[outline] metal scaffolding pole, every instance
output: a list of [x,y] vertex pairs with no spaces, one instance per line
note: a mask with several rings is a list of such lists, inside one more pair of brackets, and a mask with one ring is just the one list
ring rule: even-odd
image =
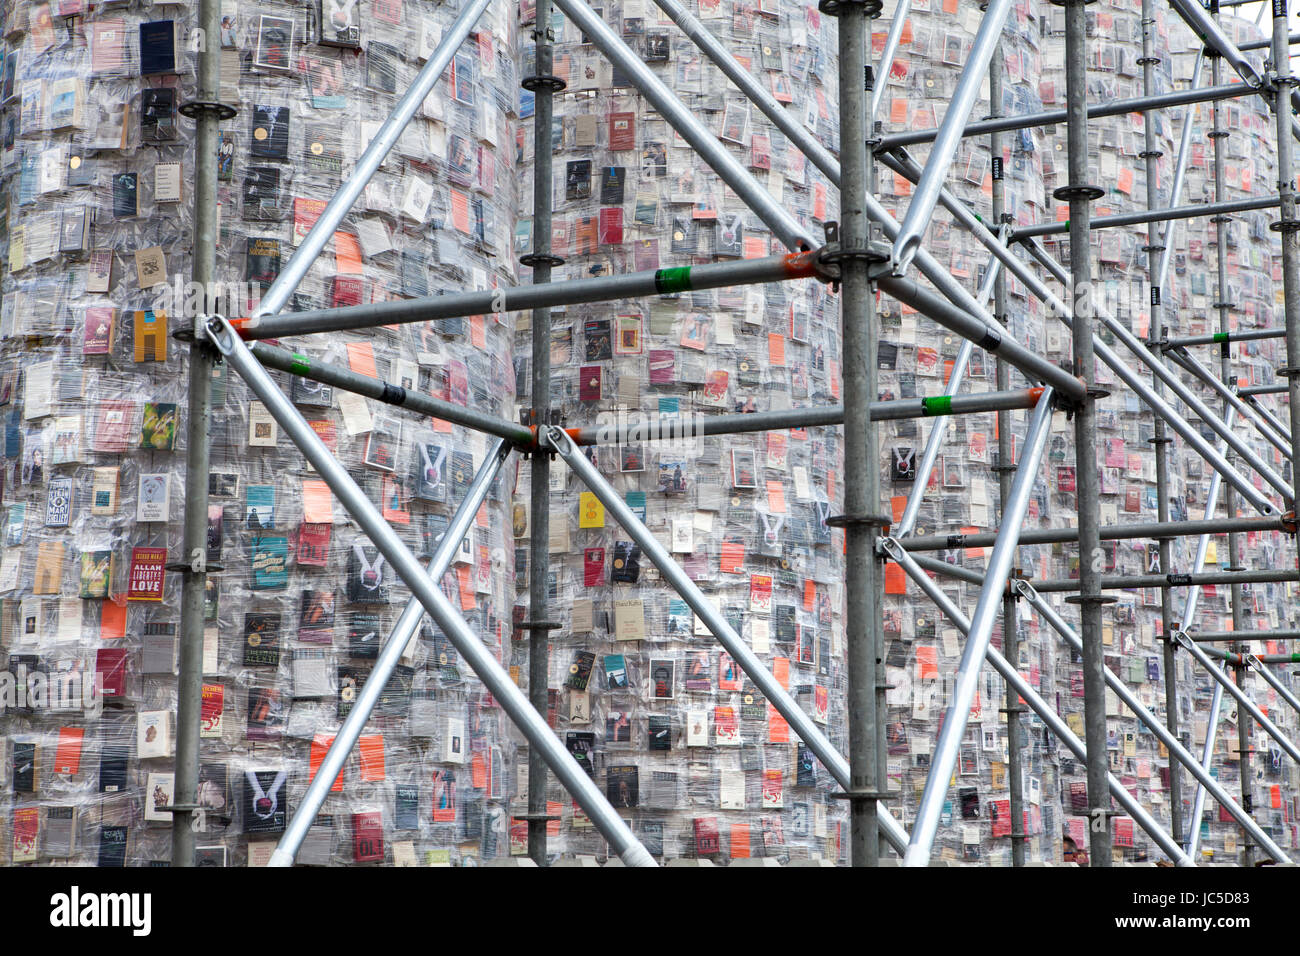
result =
[[[1220,201],[1213,203],[1198,203],[1160,209],[1154,206],[1148,211],[1123,214],[1092,219],[1088,225],[1091,230],[1122,227],[1212,216],[1276,207],[1279,203],[1278,196],[1266,196],[1230,201]],[[1043,223],[1014,230],[1011,237],[1014,242],[1029,238],[1068,233],[1070,225],[1068,221],[1059,223]]]
[[[520,261],[533,268],[533,285],[549,285],[553,266],[561,263],[551,249],[554,93],[563,88],[563,81],[553,76],[552,0],[537,0],[534,33],[536,75],[523,81],[534,90],[533,253]],[[549,637],[555,623],[548,620],[548,595],[550,522],[550,456],[541,450],[530,456],[530,543],[528,620],[523,623],[528,632],[529,701],[538,713],[548,712]],[[530,423],[535,429],[550,424],[551,355],[551,309],[543,305],[534,309],[531,318],[531,400]],[[545,758],[534,748],[529,749],[527,775],[527,803],[528,855],[539,867],[547,864],[547,774]]]
[[[982,21],[968,53],[955,89],[949,98],[943,120],[939,127],[923,173],[912,196],[893,246],[890,261],[893,271],[898,274],[904,273],[912,260],[932,217],[942,187],[961,140],[964,126],[979,96],[986,72],[1012,4],[1010,0],[986,0]],[[856,144],[841,129],[842,147]]]
[[[1024,708],[1019,705],[1019,697],[1007,686],[1003,710],[1007,734],[1007,773],[1012,865],[1018,867],[1025,865],[1025,840],[1020,715]],[[997,462],[995,466],[999,487],[999,516],[1005,514],[1005,505],[1011,494],[1012,476],[1015,470],[1011,436],[1011,415],[1004,410],[997,414]],[[1004,158],[1001,133],[991,132],[989,145],[992,169],[991,215],[996,227],[1004,231],[1013,218],[1005,212]],[[1014,598],[1008,592],[1002,599],[1002,636],[1005,655],[1014,666],[1018,666],[1020,654],[1019,629]],[[989,64],[989,88],[990,116],[995,118],[1001,115],[1003,99],[1002,72],[1005,65],[1000,41]],[[991,259],[988,271],[994,274],[994,315],[999,324],[1006,325],[1007,309],[1005,276],[998,259]],[[996,387],[1001,390],[1009,388],[1009,370],[1000,358],[995,365]],[[918,501],[924,486],[914,486],[913,493]]]
[[1300,699],[1289,689],[1272,673],[1265,667],[1259,657],[1242,649],[1242,655],[1247,665],[1254,669],[1292,709],[1300,713]]
[[[669,417],[564,429],[580,445],[611,444],[673,440],[779,429],[838,425],[844,422],[844,405],[833,405],[692,418]],[[943,419],[951,416],[993,411],[1034,408],[1042,396],[1043,388],[1037,387],[1029,389],[977,393],[958,396],[944,395],[871,402],[867,410],[871,422],[932,417]]]
[[441,295],[368,304],[231,320],[244,340],[263,339],[447,319],[677,293],[724,287],[824,277],[812,252],[680,267],[672,267],[586,279]]
[[[1105,668],[1106,685],[1157,738],[1170,752],[1171,779],[1179,771],[1180,765],[1187,768],[1213,795],[1241,826],[1279,863],[1290,862],[1285,852],[1272,841],[1249,815],[1249,811],[1238,805],[1212,775],[1179,741],[1175,732],[1167,729],[1151,711],[1145,707],[1125,682],[1110,669]],[[1072,628],[1026,581],[1012,581],[1013,589],[1028,601],[1075,652],[1082,652],[1082,643]],[[1172,806],[1174,817],[1181,817],[1181,808],[1176,802]],[[1179,842],[1175,831],[1174,840]]]
[[1220,344],[1281,338],[1285,336],[1285,329],[1269,328],[1202,335],[1168,339],[1161,343],[1162,347],[1167,351],[1173,349],[1180,349],[1192,346],[1212,344]]
[[1239,388],[1237,394],[1244,396],[1257,396],[1263,394],[1284,394],[1289,392],[1288,386],[1284,385],[1260,385],[1258,386],[1248,386]]
[[[194,865],[193,813],[197,804],[202,698],[202,665],[205,595],[207,575],[208,493],[213,352],[203,343],[192,341],[189,348],[184,515],[182,561],[174,568],[183,572],[177,690],[175,784],[172,806],[172,866],[189,868]],[[205,310],[214,307],[209,298],[215,276],[218,223],[217,196],[217,161],[219,122],[234,112],[220,106],[220,50],[212,43],[198,54],[196,101],[181,110],[195,119],[195,178],[193,280],[203,291]],[[199,0],[198,25],[208,37],[218,36],[221,0]]]
[[[1212,761],[1218,726],[1222,711],[1222,700],[1223,688],[1221,684],[1215,683],[1208,716],[1206,738],[1203,745],[1200,765],[1208,777]],[[1192,813],[1186,828],[1186,847],[1188,855],[1195,858],[1201,838],[1201,822],[1204,812],[1206,790],[1204,782],[1199,782],[1194,797]]]
[[[1158,415],[1162,418],[1217,471],[1221,472],[1262,515],[1276,514],[1278,509],[1226,461],[1194,427],[1160,396],[1098,336],[1093,335],[1093,347],[1096,355]],[[1053,294],[1041,280],[1000,243],[972,212],[945,190],[939,199],[959,221],[1041,300],[1049,305],[1068,326],[1072,323],[1072,310]],[[1064,269],[1041,249],[1035,239],[1023,244],[1061,281],[1069,285]],[[881,156],[883,162],[911,180],[919,174],[919,168],[908,156]],[[1143,361],[1153,361],[1142,344],[1116,322],[1111,331],[1126,342]],[[1202,410],[1214,419],[1213,413],[1191,393],[1184,388],[1198,414]],[[1075,379],[1073,392],[1058,389],[1063,396],[1069,397],[1079,390]],[[1170,375],[1162,365],[1155,363],[1154,368],[1164,375]],[[917,253],[916,261],[923,266],[922,253]],[[1090,303],[1095,307],[1099,304],[1094,296]],[[984,321],[992,324],[991,316]]]
[[[1155,343],[1164,337],[1163,307],[1159,285],[1160,266],[1158,257],[1172,242],[1172,225],[1166,227],[1165,240],[1160,238],[1157,220],[1151,220],[1147,231],[1148,277],[1151,287],[1150,339]],[[1170,442],[1164,420],[1156,415],[1152,442],[1155,462],[1158,522],[1166,523],[1170,520],[1169,484],[1167,447]],[[1142,56],[1139,61],[1142,67],[1144,95],[1152,95],[1155,87],[1154,67],[1162,61],[1155,53],[1153,38],[1155,23],[1153,0],[1142,0]],[[1158,159],[1164,154],[1157,147],[1154,116],[1148,111],[1144,116],[1144,157],[1146,168],[1147,192],[1146,199],[1148,210],[1154,209],[1159,201]],[[1169,734],[1176,739],[1179,719],[1176,682],[1173,678],[1174,662],[1173,646],[1166,640],[1163,650],[1166,716]],[[1171,836],[1178,843],[1183,843],[1181,804],[1182,776],[1177,765],[1171,761],[1170,770]],[[1170,635],[1173,628],[1172,595],[1170,589],[1161,589],[1161,635]],[[1171,539],[1161,538],[1158,542],[1160,569],[1165,572],[1172,569]],[[1184,115],[1184,132],[1190,132],[1190,106]],[[1163,384],[1153,379],[1153,388],[1163,398]],[[1175,204],[1178,197],[1176,188],[1168,201]]]
[[[1300,581],[1300,570],[1250,570],[1238,572],[1205,572],[1197,574],[1170,573],[1163,575],[1104,575],[1100,577],[1101,588],[1107,590],[1128,590],[1140,588],[1174,588],[1195,585],[1236,585],[1250,583],[1280,583]],[[1044,592],[1072,592],[1080,589],[1079,581],[1071,579],[1046,579],[1032,582],[1037,590]]]
[[297,445],[396,573],[418,599],[532,746],[543,750],[551,770],[574,797],[617,854],[630,866],[655,866],[653,859],[580,765],[570,755],[520,689],[424,570],[341,464],[331,454],[297,409],[290,403],[225,320],[214,317],[204,332],[231,366],[245,380],[292,442]]
[[[667,583],[681,596],[742,670],[841,786],[848,791],[851,781],[849,763],[794,700],[665,548],[561,428],[550,427],[543,430],[543,440],[562,458],[606,508],[609,514],[628,534],[660,572]],[[877,817],[881,831],[900,855],[907,849],[908,834],[883,806]]]
[[[1276,121],[1278,184],[1281,201],[1279,221],[1270,227],[1280,233],[1284,298],[1284,317],[1286,349],[1286,366],[1278,372],[1287,379],[1292,447],[1290,456],[1293,481],[1298,480],[1300,456],[1300,235],[1300,213],[1297,209],[1293,152],[1294,145],[1288,132],[1296,125],[1287,104],[1296,105],[1299,91],[1295,89],[1296,79],[1291,73],[1286,0],[1274,0],[1272,5],[1273,23],[1273,105]],[[1293,494],[1287,506],[1294,508]],[[1289,102],[1286,90],[1291,87]]]
[[419,74],[391,112],[357,161],[353,171],[330,200],[307,235],[263,296],[255,314],[259,316],[273,315],[284,308],[339,226],[416,113],[440,79],[456,52],[489,5],[489,0],[471,0],[447,30]]
[[[269,861],[269,866],[291,866],[309,830],[384,692],[408,645],[417,635],[426,610],[417,597],[411,597],[380,650],[376,662],[329,747]],[[451,520],[427,568],[428,579],[438,584],[451,565],[479,510],[509,453],[509,446],[499,438],[492,447]]]
[[[903,513],[894,530],[895,536],[902,538],[912,534],[923,498],[947,432],[948,423],[945,418],[935,423],[928,436],[920,463],[917,467],[911,491]],[[955,397],[962,386],[974,345],[972,340],[963,338],[946,383],[944,395]],[[978,301],[981,306],[986,304],[996,288],[995,284],[1002,272],[1001,261],[993,260],[986,273],[984,285],[978,296]],[[1005,363],[997,358],[998,368],[1005,368]],[[1006,234],[1003,228],[1000,238]]]
[[1279,745],[1295,762],[1300,763],[1300,749],[1285,736],[1281,731],[1255,704],[1250,698],[1223,670],[1212,661],[1206,651],[1180,633],[1177,638],[1179,642],[1211,675],[1255,720]]
[[249,346],[251,352],[263,365],[371,398],[390,405],[458,424],[501,438],[518,445],[530,446],[535,439],[530,427],[398,386],[384,380],[360,374],[340,366],[320,361],[298,352],[290,352],[262,342],[255,342]]
[[1011,571],[1020,529],[1024,521],[1050,431],[1053,406],[1052,395],[1047,395],[1034,412],[1029,424],[1021,456],[1008,498],[1003,504],[998,542],[993,549],[983,587],[969,626],[968,637],[955,678],[955,684],[932,755],[930,766],[904,862],[906,866],[928,866],[943,806],[956,763],[961,741],[978,688],[980,668],[989,649],[993,626],[997,619],[1006,580]]
[[[1087,762],[1086,746],[1052,708],[996,649],[989,645],[985,657],[1012,688],[1044,722],[1052,733],[1081,761]],[[1135,821],[1178,866],[1194,866],[1190,857],[1169,836],[1115,776],[1108,773],[1107,778],[1110,793]],[[970,632],[971,624],[951,600],[916,564],[914,558],[903,549],[897,539],[887,537],[884,541],[885,550],[963,634]]]
[[[1105,563],[1099,537],[1099,482],[1096,464],[1096,398],[1090,393],[1075,411],[1076,494],[1079,531],[1079,573],[1087,771],[1087,787],[1090,822],[1090,862],[1093,867],[1109,867],[1112,862],[1112,837],[1108,818],[1111,811],[1107,791],[1106,725],[1100,575]],[[1098,186],[1088,184],[1087,37],[1084,0],[1067,0],[1065,12],[1068,184],[1053,193],[1056,201],[1069,201],[1070,290],[1074,373],[1090,387],[1095,373],[1091,247],[1089,237],[1090,203],[1104,193]]]
[[[1249,518],[1195,520],[1180,522],[1159,522],[1101,527],[1100,540],[1130,540],[1142,538],[1182,537],[1206,534],[1223,534],[1229,531],[1250,532],[1279,531],[1293,531],[1288,522],[1281,518]],[[961,533],[911,537],[903,540],[903,547],[910,552],[947,550],[992,546],[996,540],[996,534],[992,532],[963,534]],[[1077,528],[1024,529],[1020,537],[1020,545],[1063,543],[1078,541]]]
[[[1222,397],[1227,405],[1235,408],[1240,415],[1251,422],[1262,437],[1284,454],[1290,456],[1290,444],[1288,439],[1273,429],[1272,425],[1242,399],[1226,384],[1183,348],[1166,351],[1174,362],[1202,381]],[[1224,370],[1222,374],[1226,377],[1231,378],[1231,357],[1225,347],[1222,359]]]
[[[859,255],[839,260],[843,286],[840,299],[844,405],[844,487],[846,663],[850,785],[846,790],[850,813],[850,862],[856,867],[879,865],[878,801],[884,797],[877,756],[877,694],[879,659],[876,623],[881,615],[877,584],[881,574],[875,547],[877,536],[889,517],[880,515],[879,447],[868,409],[876,398],[877,324],[868,261]],[[848,252],[866,250],[872,233],[861,200],[868,192],[866,92],[860,78],[868,76],[867,35],[869,22],[865,3],[837,4],[841,155],[841,248]]]
[[1300,663],[1300,652],[1293,654],[1273,654],[1257,655],[1258,660],[1265,664],[1279,664]]
[[1287,435],[1290,431],[1272,412],[1261,403],[1256,395],[1246,395],[1242,389],[1238,388],[1235,394],[1243,397],[1253,410],[1271,426],[1277,434]]
[[612,63],[624,71],[629,80],[674,129],[693,147],[695,151],[766,225],[787,248],[794,250],[815,248],[809,231],[769,194],[718,139],[676,96],[584,0],[553,0],[554,4],[571,20]]
[[[1215,227],[1217,279],[1215,308],[1218,313],[1220,335],[1225,335],[1230,331],[1229,290],[1227,283],[1227,227],[1230,217],[1225,210],[1211,219]],[[1247,418],[1272,442],[1274,438],[1239,398],[1190,356],[1171,353],[1172,358],[1218,392],[1225,402],[1225,415],[1230,407]],[[1213,172],[1216,204],[1225,202],[1224,141],[1230,132],[1224,128],[1218,102],[1212,105]],[[1241,804],[1247,815],[1253,810],[1249,783],[1248,730],[1247,721],[1238,719],[1238,733]],[[1230,589],[1231,612],[1234,629],[1242,629],[1243,623],[1241,584],[1231,584]],[[1240,569],[1239,535],[1231,532],[1228,536],[1229,568]],[[1231,376],[1231,352],[1225,343],[1220,349],[1221,375],[1226,382]],[[1227,514],[1234,517],[1237,512],[1235,491],[1230,487],[1225,490],[1225,502]],[[1212,83],[1218,83],[1221,78],[1221,57],[1212,59]],[[1250,866],[1251,854],[1248,830],[1243,839],[1244,863]],[[1218,0],[1211,0],[1211,14],[1216,23],[1218,18]],[[1244,681],[1243,667],[1238,666],[1235,673],[1239,684]],[[1279,450],[1287,451],[1285,444]]]
[[1208,631],[1188,632],[1188,636],[1197,643],[1234,642],[1256,642],[1288,640],[1300,638],[1300,630],[1278,630],[1247,631],[1243,632],[1229,631]]
[[[1096,119],[1211,101],[1241,97],[1253,92],[1251,88],[1238,84],[1214,87],[1197,88],[1194,81],[1188,89],[1151,96],[1147,96],[1088,105],[1089,118]],[[1015,115],[969,123],[963,131],[963,137],[982,136],[996,131],[1005,132],[1062,124],[1068,119],[1068,110],[1061,109],[1036,113]],[[938,133],[937,127],[886,134],[874,146],[876,153],[888,153],[900,148],[932,142]]]

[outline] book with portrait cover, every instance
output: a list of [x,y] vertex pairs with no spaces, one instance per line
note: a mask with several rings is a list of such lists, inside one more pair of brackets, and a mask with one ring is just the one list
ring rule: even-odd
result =
[[634,808],[638,806],[638,789],[639,769],[634,765],[614,765],[608,767],[606,773],[606,793],[610,804],[616,808]]

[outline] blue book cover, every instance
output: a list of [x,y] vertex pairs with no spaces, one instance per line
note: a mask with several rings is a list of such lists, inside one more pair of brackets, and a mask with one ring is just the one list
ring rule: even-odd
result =
[[140,61],[140,73],[144,75],[176,72],[175,52],[175,23],[171,19],[139,23]]
[[288,579],[287,567],[288,557],[288,540],[285,535],[257,537],[253,542],[253,589],[282,589],[287,587]]

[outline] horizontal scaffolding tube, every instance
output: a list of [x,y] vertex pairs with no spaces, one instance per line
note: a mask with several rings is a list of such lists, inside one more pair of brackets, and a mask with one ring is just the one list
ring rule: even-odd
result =
[[630,866],[656,866],[654,860],[586,771],[575,761],[525,695],[420,564],[340,462],[332,454],[224,319],[213,317],[202,332],[241,377],[294,444],[298,446],[347,511],[384,556],[391,568],[420,602],[531,745],[539,750],[562,785],[570,792],[614,851]]
[[1219,631],[1187,632],[1190,639],[1197,643],[1262,642],[1266,641],[1285,640],[1300,638],[1300,630],[1286,630],[1240,631]]
[[[1125,682],[1108,667],[1104,667],[1105,683],[1142,723],[1159,739],[1177,762],[1187,768],[1237,822],[1279,863],[1286,863],[1290,860],[1285,853],[1233,799],[1212,775],[1159,719],[1146,708]],[[1028,601],[1076,653],[1082,653],[1082,641],[1064,619],[1025,582],[1012,582],[1013,590]],[[1173,812],[1180,813],[1182,807],[1176,807]],[[1176,773],[1176,768],[1171,762],[1171,771]]]
[[1262,385],[1241,387],[1237,389],[1237,393],[1242,396],[1251,396],[1265,394],[1273,394],[1286,393],[1288,390],[1288,385]]
[[[562,429],[549,426],[542,431],[543,444],[555,450],[639,546],[645,555],[659,570],[663,578],[686,602],[762,694],[785,719],[793,731],[846,791],[852,790],[848,762],[797,703],[670,554],[578,448]],[[908,833],[882,806],[878,818],[881,833],[900,854],[906,852]]]
[[258,341],[250,346],[250,351],[263,365],[416,412],[466,426],[520,445],[530,446],[535,442],[530,428],[405,388],[294,352],[290,352]]
[[1188,639],[1185,634],[1179,632],[1174,637],[1211,675],[1250,715],[1282,748],[1295,761],[1300,764],[1300,751],[1258,707],[1254,702],[1221,668],[1214,665],[1206,651]]
[[[1240,572],[1203,572],[1194,574],[1102,575],[1102,589],[1123,590],[1141,588],[1169,588],[1193,586],[1246,584],[1251,583],[1279,583],[1300,581],[1300,571],[1290,570],[1251,570]],[[1035,589],[1041,592],[1068,592],[1079,591],[1078,579],[1047,579],[1031,582]]]
[[[1155,539],[1214,534],[1243,533],[1290,530],[1281,518],[1261,518],[1247,517],[1204,520],[1140,523],[1102,527],[1100,533],[1101,540]],[[919,551],[933,551],[992,546],[996,539],[996,534],[991,532],[920,536],[902,539],[903,547],[910,552]],[[1020,545],[1076,542],[1078,538],[1077,528],[1048,528],[1044,529],[1026,529],[1020,536]]]
[[[1201,203],[1090,219],[1089,226],[1092,230],[1137,225],[1153,222],[1221,215],[1275,207],[1279,204],[1279,198],[1275,195],[1218,203]],[[1013,242],[1033,237],[1067,233],[1071,224],[1067,221],[1056,223],[1045,223],[1013,230],[1011,237]]]
[[888,263],[880,263],[873,271],[873,277],[885,293],[912,307],[957,334],[970,339],[978,346],[999,357],[1034,381],[1041,381],[1057,390],[1070,403],[1079,403],[1086,395],[1083,384],[1067,372],[1008,337],[1001,330],[953,304],[911,279],[890,275]]
[[248,340],[366,328],[597,302],[817,277],[815,252],[667,268],[594,278],[467,292],[270,316],[260,316],[230,320],[242,338]]
[[[1213,87],[1194,88],[1147,97],[1140,97],[1089,106],[1088,117],[1092,119],[1238,97],[1255,92],[1242,84],[1230,84]],[[967,124],[962,137],[968,137],[1065,123],[1067,117],[1066,110],[1062,109],[1030,114],[1012,115]],[[899,148],[933,141],[937,135],[937,127],[889,134],[871,145],[878,154]]]
[[[1270,48],[1273,40],[1269,38],[1243,43],[1237,47],[1244,52]],[[1219,6],[1234,6],[1257,2],[1257,0],[1221,0]],[[1300,34],[1291,34],[1289,38],[1290,45],[1300,43]]]
[[1293,663],[1300,664],[1300,652],[1291,654],[1276,654],[1256,655],[1256,659],[1265,664],[1286,664]]
[[[765,412],[690,418],[682,417],[667,417],[628,424],[566,428],[566,432],[579,445],[614,444],[676,440],[768,430],[838,425],[843,424],[843,405],[789,409]],[[872,402],[870,408],[870,419],[876,421],[955,415],[993,411],[1033,408],[1039,400],[1043,390],[1037,387],[1003,392],[989,392],[957,396],[939,396]]]
[[[1044,722],[1052,733],[1082,762],[1086,762],[1086,747],[1068,725],[999,652],[990,645],[986,652],[986,658],[1008,684]],[[1194,862],[1122,784],[1114,774],[1108,774],[1108,784],[1111,795],[1178,866],[1193,866]],[[896,538],[885,539],[886,551],[922,589],[958,629],[964,633],[969,632],[970,622],[951,600],[915,563],[913,557],[901,548]]]
[[1282,338],[1286,335],[1284,327],[1275,329],[1261,329],[1224,333],[1217,333],[1179,338],[1169,339],[1160,344],[1163,349],[1167,350],[1192,346]]

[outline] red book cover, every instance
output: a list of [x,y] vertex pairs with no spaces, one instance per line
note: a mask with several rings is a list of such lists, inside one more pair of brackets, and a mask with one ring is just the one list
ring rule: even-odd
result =
[[601,245],[621,244],[623,240],[623,211],[621,207],[606,207],[599,210],[599,241]]
[[308,566],[323,567],[327,565],[331,532],[331,525],[305,523],[300,526],[296,548],[297,562],[300,566]]
[[98,679],[102,680],[102,689],[98,692],[105,698],[121,698],[125,693],[127,650],[117,648],[99,648],[96,657],[96,672]]
[[712,856],[719,853],[719,832],[716,818],[694,818],[694,831],[697,856]]
[[127,599],[132,600],[161,602],[163,598],[163,587],[164,567],[167,553],[165,548],[137,547],[133,549],[128,582]]
[[631,112],[610,113],[608,119],[609,147],[610,151],[620,151],[633,150],[635,146],[635,114]]
[[60,729],[55,758],[55,773],[59,774],[76,775],[79,770],[85,730],[81,728],[64,727]]
[[601,397],[601,368],[597,366],[582,366],[580,372],[580,401],[599,401]]
[[364,862],[383,861],[384,855],[382,813],[378,810],[353,814],[354,862]]
[[365,280],[361,278],[334,276],[331,300],[331,307],[335,308],[359,305],[364,302]]
[[601,586],[604,582],[605,550],[602,546],[584,549],[584,585],[588,587]]

